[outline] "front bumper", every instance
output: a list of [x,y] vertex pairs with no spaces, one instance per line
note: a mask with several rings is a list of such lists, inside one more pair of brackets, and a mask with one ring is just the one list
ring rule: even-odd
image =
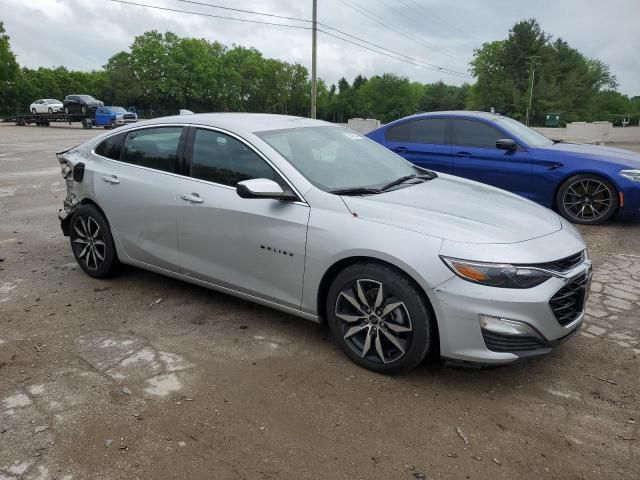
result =
[[136,119],[132,119],[116,118],[115,123],[119,126],[135,123],[137,123],[138,120]]
[[640,219],[640,183],[636,182],[626,181],[624,186],[619,186],[623,201],[623,206],[619,208],[617,217],[623,219]]
[[[454,276],[433,290],[434,300],[433,304],[438,320],[441,355],[446,358],[460,361],[487,364],[502,364],[511,363],[520,359],[549,353],[551,349],[567,340],[580,329],[584,316],[584,307],[591,277],[591,263],[586,261],[565,274],[563,278],[553,277],[537,287],[526,289],[504,289],[475,284]],[[565,287],[581,280],[587,287],[571,321],[562,326],[549,301]],[[479,315],[483,315],[507,319],[525,324],[533,331],[533,335],[509,335],[481,328]]]

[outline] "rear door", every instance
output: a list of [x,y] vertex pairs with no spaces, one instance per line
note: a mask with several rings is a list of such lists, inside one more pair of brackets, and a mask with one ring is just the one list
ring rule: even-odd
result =
[[393,126],[387,129],[385,133],[386,146],[411,162],[421,167],[450,174],[452,166],[451,147],[448,141],[448,118],[435,117],[410,120]]
[[94,159],[92,167],[94,188],[98,202],[104,211],[109,222],[113,233],[126,255],[139,262],[173,271],[178,271],[179,257],[178,250],[175,205],[179,174],[181,170],[180,158],[184,145],[186,130],[183,126],[160,126],[132,130],[111,136],[94,149]]
[[182,177],[178,187],[177,212],[180,252],[180,262],[183,274],[221,286],[269,300],[294,308],[300,308],[302,291],[309,206],[301,201],[285,201],[270,199],[243,199],[234,190],[238,181],[255,178],[268,178],[278,182],[285,188],[290,188],[285,179],[257,152],[240,138],[227,133],[208,128],[192,127],[187,144],[187,158],[190,164],[190,178]]
[[507,133],[487,122],[476,120],[457,118],[452,118],[452,140],[453,174],[491,185],[525,196],[530,196],[531,185],[531,159],[527,149],[519,145],[517,150],[507,150],[495,148],[497,140],[511,138]]

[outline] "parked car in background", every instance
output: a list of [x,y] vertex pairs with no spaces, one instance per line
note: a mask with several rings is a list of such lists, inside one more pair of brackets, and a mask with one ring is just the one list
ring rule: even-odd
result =
[[571,337],[581,327],[592,268],[579,232],[559,215],[519,196],[480,183],[417,168],[395,154],[353,131],[325,122],[291,116],[229,113],[184,115],[151,120],[103,134],[58,155],[68,192],[59,217],[77,263],[91,277],[108,277],[119,261],[227,293],[315,321],[326,320],[337,342],[348,357],[363,367],[389,375],[413,369],[431,352],[450,359],[499,365],[546,353]]
[[115,128],[124,125],[137,122],[137,114],[129,112],[122,107],[114,106],[103,106],[96,109],[95,120],[95,124],[98,126],[102,126],[105,128]]
[[602,224],[617,213],[619,217],[640,218],[640,154],[616,148],[553,141],[513,119],[495,114],[483,112],[453,111],[418,114],[397,120],[371,132],[367,136],[397,153],[418,166],[471,179],[513,192],[557,211],[569,221],[580,224]]
[[54,99],[40,99],[35,101],[30,105],[29,109],[32,114],[50,114],[60,112],[63,110],[63,104],[61,101]]
[[105,104],[101,101],[89,95],[82,94],[80,95],[75,94],[66,96],[63,102],[65,113],[81,113],[85,114],[95,110],[99,107]]

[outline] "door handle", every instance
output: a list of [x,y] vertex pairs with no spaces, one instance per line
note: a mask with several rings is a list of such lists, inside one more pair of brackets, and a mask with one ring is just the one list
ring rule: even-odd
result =
[[104,182],[112,184],[119,184],[120,182],[120,180],[115,175],[107,176],[109,175],[104,175],[101,177]]
[[405,147],[397,147],[393,149],[394,152],[399,153],[405,153],[409,150]]
[[471,154],[468,152],[460,151],[462,152],[457,152],[456,155],[458,157],[471,157]]
[[189,194],[180,194],[180,198],[188,202],[195,203],[202,203],[205,201],[196,193],[193,193]]

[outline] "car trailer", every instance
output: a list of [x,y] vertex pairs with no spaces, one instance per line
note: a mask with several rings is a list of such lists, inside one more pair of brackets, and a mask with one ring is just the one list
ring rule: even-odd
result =
[[85,130],[92,128],[94,124],[95,112],[90,112],[85,114],[79,113],[75,114],[69,113],[32,114],[20,115],[4,119],[4,122],[12,122],[19,126],[25,126],[30,124],[34,124],[38,126],[50,126],[51,122],[67,123],[71,124],[75,122],[80,122]]

